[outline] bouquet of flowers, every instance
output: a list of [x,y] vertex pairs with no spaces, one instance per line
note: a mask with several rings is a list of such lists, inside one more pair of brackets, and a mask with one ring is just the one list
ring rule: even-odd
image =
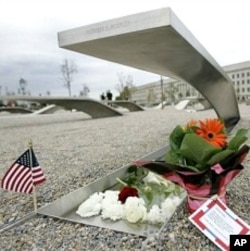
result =
[[79,206],[76,213],[82,217],[100,216],[104,220],[111,220],[113,221],[124,220],[130,223],[144,223],[156,225],[163,223],[171,217],[177,207],[183,200],[186,196],[185,192],[182,188],[170,181],[169,181],[162,177],[143,168],[132,165],[128,168],[125,176],[117,179],[118,183],[117,190],[108,190],[101,192],[97,192],[93,194]]
[[249,150],[249,146],[243,144],[247,141],[248,129],[239,129],[234,136],[229,140],[223,121],[219,119],[216,118],[212,119],[207,119],[203,121],[190,121],[184,127],[177,125],[169,136],[169,150],[166,154],[165,161],[155,161],[147,163],[136,163],[147,168],[152,171],[162,175],[167,179],[175,182],[185,189],[188,195],[188,208],[191,213],[204,203],[204,201],[214,195],[219,196],[226,204],[226,188],[236,175],[240,173],[243,168],[241,164],[245,158]]

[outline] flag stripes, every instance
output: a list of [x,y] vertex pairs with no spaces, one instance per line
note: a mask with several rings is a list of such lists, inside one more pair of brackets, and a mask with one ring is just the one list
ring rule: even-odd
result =
[[40,166],[36,166],[38,167],[33,167],[32,169],[32,173],[33,185],[35,185],[35,186],[40,184],[44,182],[46,180],[42,170]]
[[[16,162],[12,164],[5,174],[2,180],[1,184],[1,188],[16,192],[27,193],[32,193],[33,189],[33,186],[35,186],[42,183],[46,180],[41,168],[36,158],[32,149],[29,149],[22,155],[18,158]],[[35,166],[31,167],[31,163],[35,164],[33,165]]]

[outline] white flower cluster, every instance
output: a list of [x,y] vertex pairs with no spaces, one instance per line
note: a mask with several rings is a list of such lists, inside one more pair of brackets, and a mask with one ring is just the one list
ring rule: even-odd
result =
[[143,222],[147,222],[153,224],[163,223],[171,217],[177,206],[181,203],[182,199],[180,197],[172,196],[168,197],[159,205],[153,205],[148,211],[145,202],[142,198],[134,197],[128,197],[125,203],[123,205],[118,199],[119,191],[108,190],[104,192],[97,192],[92,195],[85,201],[80,205],[76,213],[82,217],[89,217],[93,216],[100,215],[102,219],[110,219],[114,221],[124,219],[131,223]]

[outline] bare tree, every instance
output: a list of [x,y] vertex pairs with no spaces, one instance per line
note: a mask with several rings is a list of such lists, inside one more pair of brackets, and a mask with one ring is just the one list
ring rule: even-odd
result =
[[132,89],[134,89],[133,81],[133,77],[130,75],[125,75],[121,72],[117,74],[118,76],[119,83],[116,85],[116,89],[119,93],[119,98],[124,100],[125,99],[131,99],[131,94]]
[[80,91],[80,96],[82,96],[87,97],[89,92],[90,92],[90,90],[87,84],[83,84],[83,90]]
[[173,104],[174,104],[176,100],[176,96],[178,91],[178,89],[175,85],[174,83],[170,83],[166,86],[168,87],[165,87],[165,91],[166,95],[171,102],[173,106]]
[[48,89],[45,94],[46,96],[50,96],[51,94],[51,93]]
[[120,93],[123,91],[125,84],[125,77],[123,73],[121,72],[119,73],[117,73],[119,83],[115,86],[116,90]]
[[27,81],[25,79],[21,78],[20,77],[19,83],[18,94],[22,95],[26,95],[27,93],[26,86],[27,88]]
[[74,74],[78,72],[78,70],[76,64],[72,61],[67,60],[69,59],[64,59],[63,62],[60,67],[62,75],[63,86],[67,88],[68,90],[69,96],[71,96],[71,84],[73,80]]

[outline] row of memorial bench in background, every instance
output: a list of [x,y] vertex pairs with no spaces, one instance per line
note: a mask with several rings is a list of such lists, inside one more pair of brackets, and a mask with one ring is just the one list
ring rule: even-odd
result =
[[50,114],[55,112],[60,109],[81,111],[89,115],[93,118],[97,118],[115,116],[119,116],[124,115],[120,111],[114,108],[121,107],[126,108],[129,112],[141,111],[145,110],[134,102],[128,101],[110,101],[113,105],[112,107],[102,102],[97,101],[93,99],[85,98],[78,98],[56,97],[18,97],[12,96],[14,97],[5,96],[7,97],[1,96],[0,100],[12,99],[15,100],[33,102],[37,102],[41,104],[47,104],[42,108],[35,111],[21,107],[1,107],[0,111],[6,111],[11,113],[36,114]]

